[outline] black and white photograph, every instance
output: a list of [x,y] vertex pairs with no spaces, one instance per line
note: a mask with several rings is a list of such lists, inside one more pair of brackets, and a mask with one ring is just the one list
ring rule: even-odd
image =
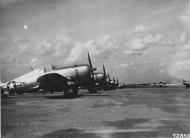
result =
[[1,138],[190,138],[190,0],[0,0],[0,78],[1,100]]

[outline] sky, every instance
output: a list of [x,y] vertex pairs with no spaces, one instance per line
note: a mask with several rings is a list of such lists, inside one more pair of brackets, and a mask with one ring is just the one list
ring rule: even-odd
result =
[[118,77],[120,82],[131,83],[145,83],[161,81],[170,82],[174,82],[178,80],[185,79],[190,80],[190,0],[101,0],[0,0],[0,61],[1,81],[7,81],[13,79],[30,71],[30,67],[38,68],[45,67],[50,70],[50,65],[64,66],[83,63],[88,63],[87,58],[87,52],[89,51],[92,59],[93,65],[98,68],[98,71],[102,71],[102,65],[104,64],[108,73],[113,77]]

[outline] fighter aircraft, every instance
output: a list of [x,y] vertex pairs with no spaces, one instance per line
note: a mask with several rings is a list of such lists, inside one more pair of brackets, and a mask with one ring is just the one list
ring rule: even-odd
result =
[[187,81],[183,79],[183,84],[187,90],[190,86],[190,81]]
[[118,79],[117,77],[116,85],[119,89],[120,84]]
[[111,88],[114,89],[116,88],[116,84],[114,76],[113,78],[110,82],[111,84]]
[[117,85],[115,81],[115,79],[114,77],[111,81],[110,76],[108,73],[106,80],[106,85],[105,90],[112,90],[116,89],[116,85]]
[[106,74],[105,67],[103,64],[103,72],[95,72],[94,74],[94,78],[97,89],[101,90],[105,89],[106,85]]
[[92,63],[88,52],[88,57],[89,65],[87,64],[83,64],[65,67],[52,69],[52,71],[46,72],[46,71],[45,67],[42,71],[42,69],[34,70],[22,76],[12,80],[6,83],[1,84],[1,93],[7,92],[12,95],[12,94],[17,93],[22,93],[30,91],[39,91],[41,90],[47,92],[60,91],[64,91],[64,95],[71,96],[75,96],[79,93],[78,92],[79,87],[88,89],[90,93],[94,93],[98,91],[96,90],[95,85],[93,72],[97,69],[92,67]]

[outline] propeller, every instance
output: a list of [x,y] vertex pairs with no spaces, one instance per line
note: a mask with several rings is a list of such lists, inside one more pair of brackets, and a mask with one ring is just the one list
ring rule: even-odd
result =
[[119,82],[117,77],[117,85],[119,85]]
[[111,82],[110,75],[108,73],[107,77],[108,81],[107,84],[110,85],[110,80]]
[[46,68],[44,66],[44,73],[46,73]]
[[184,79],[183,80],[183,84],[185,84],[186,83]]
[[93,68],[90,56],[89,51],[88,54],[88,59],[90,70],[91,76],[92,74],[93,84],[95,85],[94,70],[95,72],[96,68]]
[[113,76],[113,81],[115,85],[115,78]]
[[108,74],[107,76],[109,80],[110,83],[111,78],[110,80],[110,75]]
[[106,79],[106,74],[105,67],[103,64],[103,70],[104,76]]
[[88,59],[90,68],[92,72],[98,69],[94,68],[93,68],[90,56],[89,52],[88,54]]

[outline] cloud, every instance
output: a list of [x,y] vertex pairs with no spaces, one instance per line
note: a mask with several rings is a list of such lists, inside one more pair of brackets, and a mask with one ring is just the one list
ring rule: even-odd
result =
[[129,44],[133,50],[138,51],[139,51],[143,50],[147,48],[147,45],[143,44],[142,40],[138,38],[133,38],[133,39],[129,41]]
[[187,40],[187,34],[186,33],[182,33],[180,36],[180,39],[182,43],[185,43]]
[[138,32],[143,32],[147,30],[147,28],[145,26],[141,24],[141,25],[135,27],[135,31]]
[[187,27],[187,30],[190,31],[190,0],[188,0],[188,4],[187,8],[184,9],[184,11],[185,11],[182,15],[178,16],[178,20],[185,26],[183,27]]
[[[145,65],[144,61],[155,60],[145,55],[149,54],[148,50],[155,45],[158,47],[162,45],[165,36],[158,34],[144,34],[146,33],[140,35],[136,34],[128,35],[124,34],[114,35],[106,35],[98,40],[92,40],[85,42],[81,42],[74,39],[70,37],[67,29],[62,30],[57,32],[53,38],[49,38],[43,37],[37,41],[26,37],[13,37],[10,42],[10,45],[4,48],[4,50],[7,55],[4,54],[2,59],[0,59],[2,61],[9,59],[7,62],[2,64],[4,66],[4,70],[8,70],[7,73],[11,72],[10,65],[13,66],[14,65],[18,67],[17,64],[21,67],[25,68],[31,66],[35,68],[44,66],[46,67],[52,64],[59,66],[64,66],[76,64],[83,64],[88,63],[87,57],[87,53],[90,52],[92,59],[93,65],[98,68],[102,68],[102,64],[105,64],[107,71],[112,73],[113,75],[117,75],[124,78],[123,74],[133,74],[134,76],[139,75],[144,73],[147,74],[150,70],[159,71],[160,69],[159,64],[155,67],[152,65]],[[13,54],[10,54],[7,52],[9,48],[13,48],[10,49],[17,52]],[[151,56],[154,56],[155,51],[153,51]],[[118,68],[121,69],[118,73]],[[166,70],[164,70],[160,73],[162,73]],[[139,72],[139,67],[141,69]]]
[[39,59],[35,58],[34,58],[30,60],[30,65],[33,67],[39,66],[41,63],[41,61]]
[[170,72],[169,72],[171,76],[174,76],[181,79],[188,79],[189,81],[190,77],[189,78],[190,74],[190,70],[189,72],[190,66],[190,60],[182,60],[178,61],[173,64],[169,67]]
[[190,0],[188,4],[187,12],[183,14],[180,16],[179,15],[179,20],[187,26],[190,32]]
[[144,43],[147,44],[155,44],[161,42],[162,36],[159,34],[157,34],[154,36],[150,34],[149,34],[145,36],[143,40]]
[[171,57],[171,62],[168,66],[168,71],[171,76],[176,77],[180,79],[186,79],[190,80],[190,70],[189,72],[190,66],[190,42],[189,38],[188,38],[186,33],[182,33],[180,36],[180,46],[178,47],[177,48],[175,52]]
[[26,25],[24,25],[24,30],[28,31],[26,30],[28,30],[28,26]]

